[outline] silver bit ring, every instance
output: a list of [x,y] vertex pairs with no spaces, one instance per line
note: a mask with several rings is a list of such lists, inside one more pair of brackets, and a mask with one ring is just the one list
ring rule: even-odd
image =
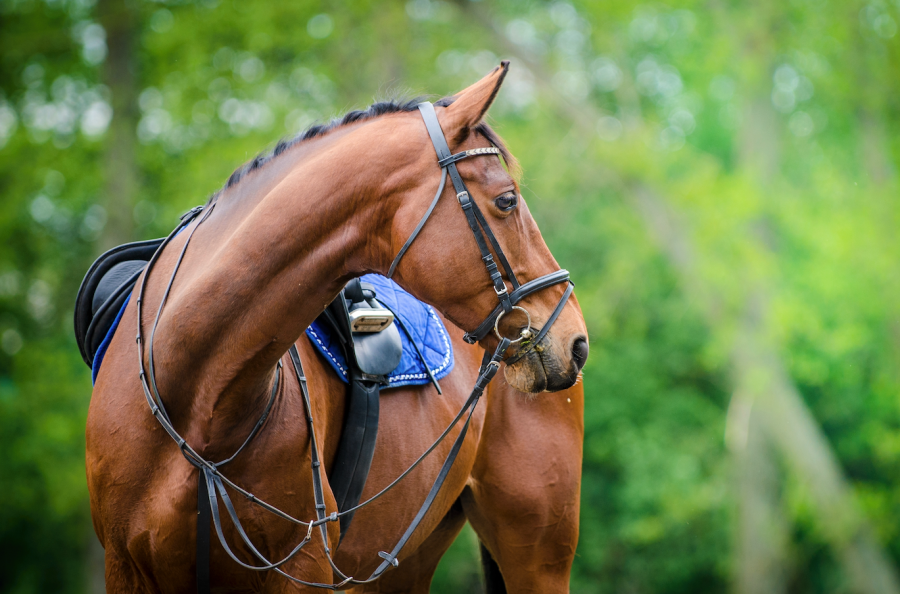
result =
[[[520,336],[514,340],[510,340],[510,344],[518,343],[531,334],[531,320],[530,315],[526,309],[518,306],[512,306],[512,310],[518,310],[524,313],[527,319],[527,327],[520,332]],[[494,329],[495,335],[502,341],[504,337],[499,333],[499,323],[503,316],[509,312],[502,311],[495,320]]]

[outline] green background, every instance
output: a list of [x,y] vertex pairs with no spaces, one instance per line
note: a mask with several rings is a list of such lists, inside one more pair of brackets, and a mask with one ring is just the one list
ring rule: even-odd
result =
[[[524,166],[523,192],[556,258],[571,271],[590,331],[591,355],[585,370],[586,424],[580,539],[572,592],[899,592],[896,570],[900,557],[900,306],[897,157],[900,2],[882,0],[636,1],[331,2],[0,0],[0,571],[0,592],[96,592],[99,552],[91,529],[84,472],[84,422],[92,387],[72,334],[72,308],[79,281],[97,253],[121,242],[165,235],[183,210],[205,201],[236,167],[281,137],[386,96],[447,95],[477,80],[504,58],[513,65],[490,119]],[[440,566],[433,592],[477,591],[480,587],[474,535],[467,529]]]

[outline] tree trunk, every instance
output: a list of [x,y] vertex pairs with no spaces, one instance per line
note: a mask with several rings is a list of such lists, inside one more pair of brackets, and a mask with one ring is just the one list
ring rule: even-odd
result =
[[[105,185],[102,203],[107,215],[107,220],[98,240],[98,250],[102,252],[121,244],[134,240],[133,211],[138,184],[138,169],[136,161],[136,142],[138,83],[136,75],[136,59],[133,42],[139,38],[132,3],[118,0],[99,0],[97,9],[99,20],[106,32],[108,53],[102,72],[103,83],[110,89],[113,114],[108,131],[104,156]],[[86,562],[85,591],[90,594],[103,594],[105,590],[105,571],[104,550],[91,528]]]
[[107,222],[99,238],[99,248],[104,251],[112,247],[134,240],[133,210],[138,186],[138,173],[136,159],[136,140],[138,87],[134,44],[139,35],[135,24],[136,18],[130,3],[119,0],[100,0],[97,7],[101,23],[106,30],[108,55],[103,71],[104,82],[110,90],[113,114],[109,129],[105,155],[105,172],[106,180],[103,204],[107,214]]

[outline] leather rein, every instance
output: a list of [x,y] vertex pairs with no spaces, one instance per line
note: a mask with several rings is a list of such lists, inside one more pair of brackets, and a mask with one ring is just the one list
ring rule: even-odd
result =
[[[310,437],[311,463],[316,519],[308,521],[298,519],[259,498],[228,479],[220,469],[235,459],[261,430],[283,385],[282,360],[278,361],[269,399],[260,418],[240,447],[229,457],[219,462],[209,461],[192,448],[176,430],[165,407],[156,382],[153,343],[160,317],[194,232],[212,213],[216,203],[196,207],[183,215],[181,222],[160,245],[148,262],[140,283],[136,300],[139,377],[151,413],[174,441],[187,461],[199,470],[197,540],[197,590],[201,594],[210,592],[210,534],[213,529],[226,553],[243,568],[256,571],[274,571],[299,584],[331,590],[373,582],[388,569],[399,565],[397,557],[425,516],[439,492],[463,444],[477,403],[504,360],[511,363],[523,357],[540,343],[560,314],[574,288],[568,273],[563,269],[520,285],[485,218],[471,197],[454,163],[468,157],[501,153],[496,147],[473,149],[451,155],[431,102],[418,105],[435,149],[442,172],[440,186],[429,208],[390,266],[389,277],[434,210],[449,175],[464,213],[475,238],[500,303],[474,331],[465,333],[465,340],[471,344],[483,339],[493,328],[500,342],[493,353],[485,352],[474,387],[460,411],[426,451],[392,482],[368,500],[341,512],[326,513],[321,464],[306,379],[296,345],[292,345],[288,352],[302,395]],[[327,524],[370,504],[393,488],[426,458],[464,417],[464,422],[429,492],[415,517],[391,551],[378,553],[382,561],[369,578],[361,580],[345,575],[334,563],[327,533]],[[266,558],[250,540],[239,519],[226,485],[253,504],[281,518],[306,529],[305,537],[283,558],[273,562]],[[145,343],[143,329],[143,300],[150,273],[166,246],[202,212],[202,217],[188,234],[163,294],[150,331],[145,365]],[[280,568],[312,540],[315,526],[319,528],[327,559],[340,582],[335,584],[309,582],[290,575]],[[567,287],[558,305],[537,335],[533,333],[528,312],[517,305],[527,295],[565,281]],[[248,564],[238,558],[225,539],[219,501],[220,498],[240,538],[261,564]],[[503,337],[498,330],[500,318],[515,309],[523,311],[528,316],[529,324],[515,340]],[[489,241],[514,288],[510,293],[488,247]],[[524,345],[510,358],[504,359],[504,354],[511,344],[525,340]]]

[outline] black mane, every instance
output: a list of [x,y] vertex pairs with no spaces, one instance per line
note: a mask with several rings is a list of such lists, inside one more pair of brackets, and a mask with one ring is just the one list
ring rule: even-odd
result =
[[[387,114],[417,111],[417,106],[425,99],[413,98],[415,99],[382,101],[374,103],[364,110],[353,110],[324,124],[314,124],[290,140],[280,140],[271,152],[264,152],[235,170],[228,179],[224,187],[210,198],[210,203],[221,193],[239,183],[245,176],[261,167],[288,149],[304,141],[321,136],[337,128],[353,123],[371,119]],[[517,169],[516,161],[505,146],[501,138],[484,122],[480,122],[474,130],[481,134],[493,145],[499,148],[508,167],[513,170]],[[446,107],[454,101],[455,97],[445,97],[435,102],[436,106]]]

